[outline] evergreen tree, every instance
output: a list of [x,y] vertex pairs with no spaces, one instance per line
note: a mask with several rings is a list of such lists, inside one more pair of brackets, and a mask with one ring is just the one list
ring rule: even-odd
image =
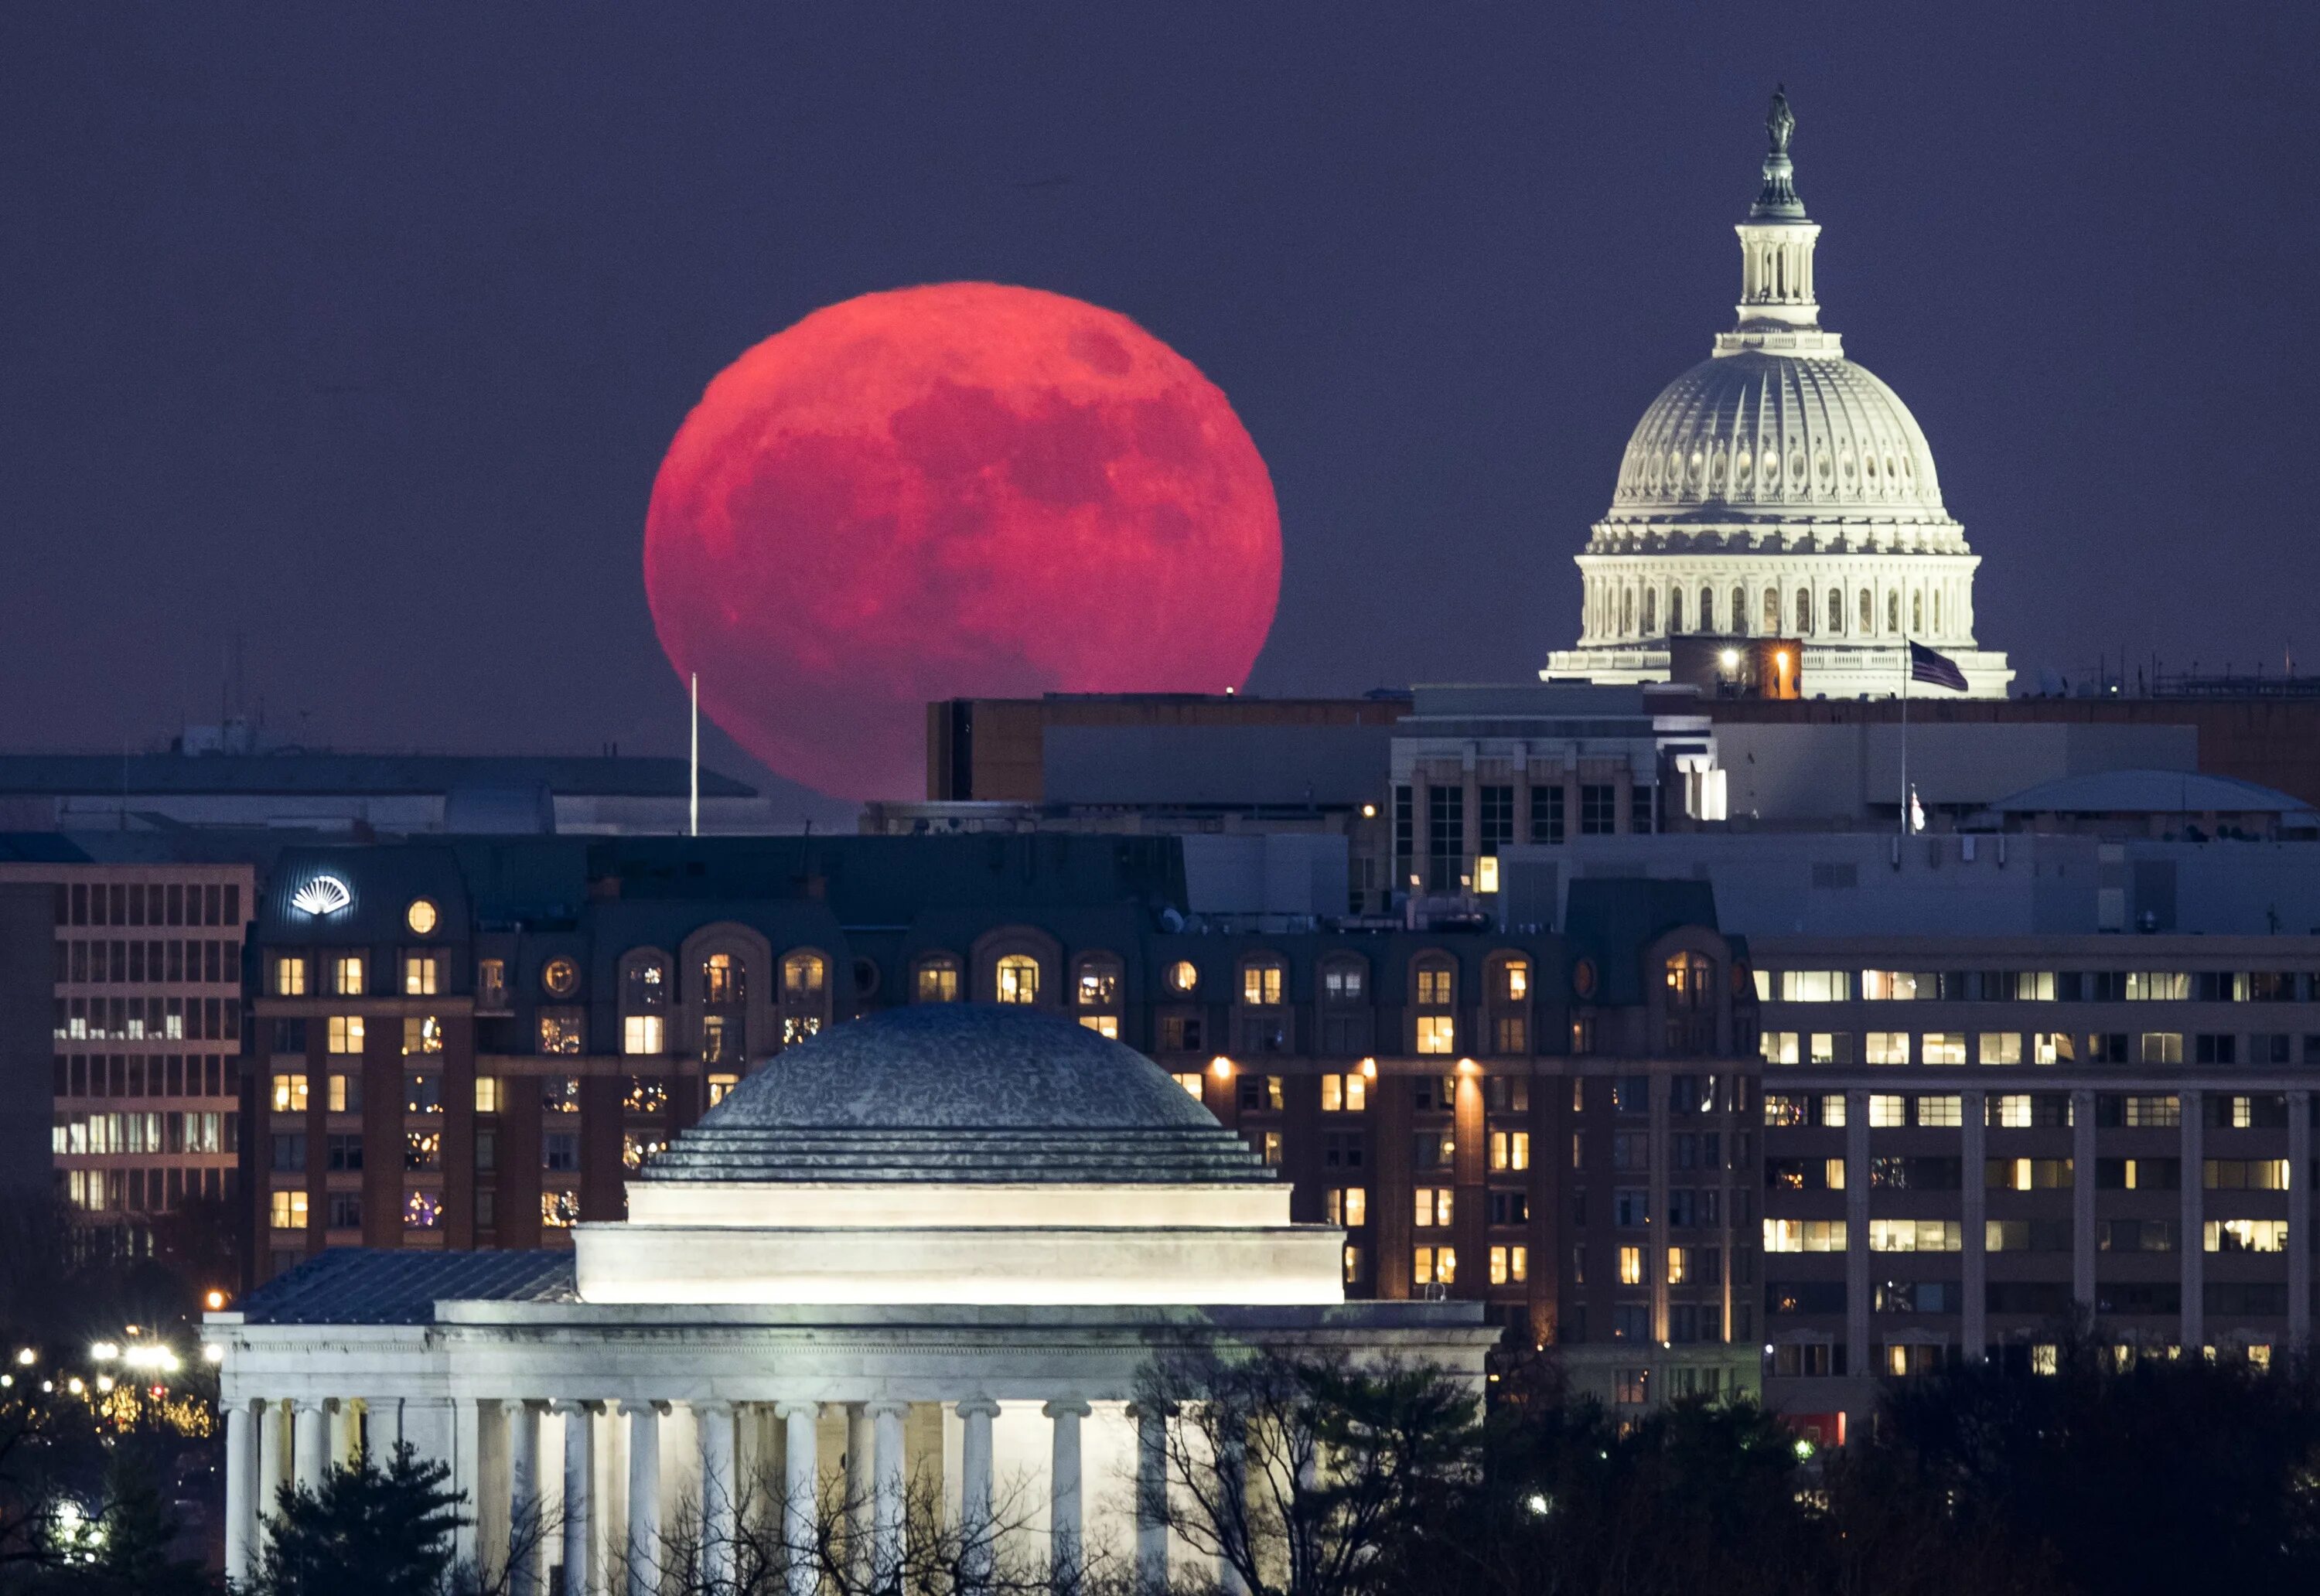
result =
[[268,1526],[268,1542],[253,1596],[435,1596],[449,1587],[453,1568],[452,1534],[467,1520],[458,1510],[465,1497],[446,1488],[449,1469],[440,1461],[419,1461],[408,1444],[399,1445],[384,1471],[365,1462],[331,1469],[315,1492],[285,1486]]

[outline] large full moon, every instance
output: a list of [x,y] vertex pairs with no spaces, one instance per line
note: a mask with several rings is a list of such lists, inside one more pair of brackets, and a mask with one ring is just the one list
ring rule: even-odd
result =
[[681,677],[698,670],[703,712],[772,769],[836,796],[911,798],[925,793],[926,703],[938,698],[1070,692],[1221,691],[1241,685],[1266,636],[1277,603],[1281,562],[1278,513],[1267,469],[1223,394],[1180,355],[1120,314],[1049,292],[959,282],[867,295],[821,310],[748,350],[713,380],[673,440],[654,484],[645,531],[645,584],[661,644]]

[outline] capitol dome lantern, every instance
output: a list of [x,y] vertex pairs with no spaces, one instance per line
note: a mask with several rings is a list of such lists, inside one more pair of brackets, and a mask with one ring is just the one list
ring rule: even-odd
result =
[[1899,692],[1910,639],[1935,648],[1958,662],[1974,696],[2002,696],[2013,674],[2003,657],[1975,644],[1972,582],[1979,560],[1944,505],[1932,450],[1915,417],[1889,385],[1845,357],[1839,334],[1820,327],[1814,259],[1820,231],[1796,193],[1790,144],[1796,122],[1783,93],[1775,95],[1766,125],[1769,143],[1758,196],[1737,228],[1744,262],[1736,324],[1717,337],[1709,358],[1672,381],[1644,413],[1621,458],[1611,504],[1578,558],[1585,593],[1579,645],[1553,654],[1542,677],[1632,684],[1667,679],[1672,636],[1789,637],[1802,643],[1804,692],[1830,697],[1885,696]]

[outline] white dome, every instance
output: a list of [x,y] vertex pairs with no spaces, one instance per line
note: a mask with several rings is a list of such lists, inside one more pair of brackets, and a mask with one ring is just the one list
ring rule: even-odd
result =
[[1747,349],[1710,358],[1680,376],[1656,397],[1630,437],[1609,520],[1795,520],[1822,514],[1884,520],[1946,521],[1932,454],[1917,422],[1893,390],[1866,369],[1842,358],[1800,358]]

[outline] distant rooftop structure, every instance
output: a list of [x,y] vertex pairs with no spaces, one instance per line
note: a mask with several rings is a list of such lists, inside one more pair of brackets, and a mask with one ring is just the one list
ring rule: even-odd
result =
[[[246,739],[195,737],[196,727],[170,752],[125,754],[0,754],[0,830],[185,830],[224,828],[364,833],[556,834],[683,834],[690,821],[690,772],[681,758],[616,756],[481,756],[349,753],[284,747],[258,750]],[[784,814],[746,783],[705,769],[700,774],[701,828],[705,834],[761,833],[801,829],[802,819]]]

